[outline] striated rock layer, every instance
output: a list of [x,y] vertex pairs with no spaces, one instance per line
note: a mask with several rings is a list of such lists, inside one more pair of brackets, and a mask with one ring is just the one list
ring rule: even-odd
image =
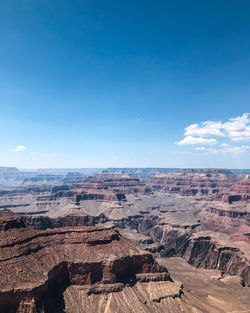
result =
[[188,196],[210,196],[218,194],[216,193],[221,193],[230,189],[236,179],[235,175],[229,171],[216,169],[183,169],[178,172],[166,174],[159,174],[152,177],[148,179],[148,185],[154,190],[160,190],[183,195]]
[[198,268],[217,269],[225,273],[232,275],[240,275],[242,280],[248,286],[250,286],[250,249],[249,240],[243,240],[229,234],[210,231],[201,231],[199,226],[196,228],[192,228],[182,227],[178,225],[172,225],[165,223],[160,224],[158,219],[151,216],[143,219],[138,226],[137,230],[153,239],[154,244],[151,245],[145,244],[145,249],[153,253],[158,253],[163,257],[167,257],[178,256],[183,258],[190,264]]
[[229,192],[226,193],[222,195],[222,200],[224,200],[226,202],[232,203],[238,201],[243,201],[249,203],[250,203],[250,179],[248,178],[246,179],[245,179],[235,183],[230,189]]
[[[136,248],[133,242],[122,237],[114,228],[94,227],[59,228],[50,230],[38,231],[26,228],[22,220],[14,214],[4,211],[0,216],[1,233],[0,240],[0,313],[49,312],[91,312],[87,310],[89,305],[96,308],[96,312],[103,312],[106,307],[104,303],[98,310],[97,306],[92,306],[91,301],[95,301],[92,295],[101,295],[113,293],[125,293],[127,296],[141,294],[140,307],[145,306],[147,301],[141,298],[149,296],[148,300],[154,303],[160,303],[161,299],[181,297],[182,293],[182,286],[173,282],[166,268],[158,264],[151,254]],[[145,312],[164,312],[162,304],[157,311],[150,305]],[[180,306],[179,300],[175,304],[176,308],[171,312],[179,312]],[[130,302],[131,312],[138,312],[132,309],[133,302]],[[110,312],[116,312],[114,308]]]

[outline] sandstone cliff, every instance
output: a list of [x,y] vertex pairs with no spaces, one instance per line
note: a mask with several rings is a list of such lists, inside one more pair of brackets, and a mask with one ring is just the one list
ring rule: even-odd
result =
[[[163,299],[181,297],[182,293],[182,286],[173,282],[166,268],[158,264],[151,254],[136,248],[133,242],[122,237],[116,229],[93,227],[59,228],[51,230],[39,231],[26,228],[22,220],[14,214],[4,211],[0,216],[1,233],[0,240],[0,310],[4,313],[16,312],[20,313],[33,312],[92,312],[98,307],[91,303],[94,295],[103,295],[112,293],[129,294],[136,296],[140,294],[142,299],[149,295],[149,299],[137,301],[141,307],[145,306],[145,302],[158,303]],[[146,312],[163,312],[164,306],[160,305],[157,311],[150,305]],[[98,312],[104,312],[108,304],[103,303]],[[181,304],[177,301],[173,312],[177,312]],[[133,303],[130,302],[131,312],[139,312],[133,309]],[[79,298],[75,301],[72,297]],[[116,312],[114,308],[110,312]]]

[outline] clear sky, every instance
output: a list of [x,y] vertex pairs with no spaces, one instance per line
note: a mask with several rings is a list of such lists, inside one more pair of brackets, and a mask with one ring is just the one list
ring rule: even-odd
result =
[[184,0],[169,1],[129,0],[125,1],[85,0],[0,0],[0,166],[16,166],[20,168],[67,167],[209,167],[250,168],[250,114],[250,63],[250,0]]

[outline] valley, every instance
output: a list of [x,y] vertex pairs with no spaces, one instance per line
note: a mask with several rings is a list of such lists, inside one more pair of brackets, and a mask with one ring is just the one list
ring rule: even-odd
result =
[[[1,312],[83,312],[83,302],[86,312],[115,312],[118,304],[121,312],[249,312],[250,304],[250,180],[248,170],[239,172],[232,170],[206,169],[98,169],[82,172],[81,176],[71,173],[71,180],[60,179],[52,183],[48,180],[44,183],[5,187],[0,190],[1,276],[0,304]],[[51,299],[49,294],[56,292],[56,297]],[[132,303],[138,308],[133,310]],[[129,302],[128,298],[135,299]]]

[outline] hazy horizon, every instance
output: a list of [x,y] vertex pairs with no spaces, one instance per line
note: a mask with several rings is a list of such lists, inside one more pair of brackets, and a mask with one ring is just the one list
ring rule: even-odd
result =
[[209,169],[228,170],[250,170],[250,168],[238,168],[216,167],[167,167],[43,167],[25,168],[13,166],[2,166],[1,164],[0,168],[16,168],[21,171],[25,171],[48,170],[63,170],[67,169],[72,170],[85,170],[90,169],[97,170],[116,169],[182,169],[198,169]]

